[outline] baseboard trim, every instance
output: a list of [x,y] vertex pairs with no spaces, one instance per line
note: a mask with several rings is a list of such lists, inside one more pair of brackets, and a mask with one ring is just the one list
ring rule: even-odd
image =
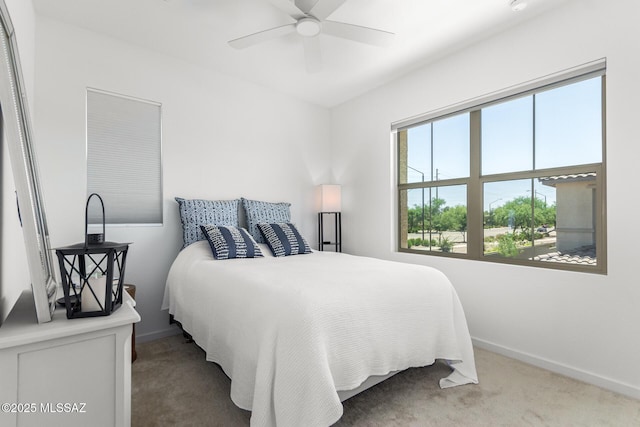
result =
[[136,339],[137,343],[142,343],[152,341],[171,336],[180,334],[181,332],[179,328],[175,325],[171,325],[166,329],[138,335],[136,335]]
[[608,378],[554,361],[516,350],[481,339],[472,338],[474,346],[518,360],[577,380],[603,388],[636,399],[640,399],[640,388],[632,385]]

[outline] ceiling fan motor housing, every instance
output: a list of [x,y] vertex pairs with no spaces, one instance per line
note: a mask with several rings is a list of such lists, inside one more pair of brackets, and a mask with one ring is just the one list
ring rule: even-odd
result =
[[321,29],[320,21],[315,18],[311,17],[300,18],[296,24],[296,30],[299,35],[307,37],[313,37],[319,34]]

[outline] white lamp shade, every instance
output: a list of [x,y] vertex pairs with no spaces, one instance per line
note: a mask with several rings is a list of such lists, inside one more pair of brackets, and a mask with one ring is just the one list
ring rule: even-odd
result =
[[341,212],[341,186],[334,184],[323,184],[319,186],[320,190],[320,212]]

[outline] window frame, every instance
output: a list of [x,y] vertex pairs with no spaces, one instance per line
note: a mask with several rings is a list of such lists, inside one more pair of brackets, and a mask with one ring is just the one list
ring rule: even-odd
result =
[[[607,274],[606,222],[606,60],[599,60],[578,67],[482,97],[392,124],[392,139],[396,147],[396,181],[397,225],[396,248],[397,252],[466,259],[506,264],[601,274]],[[485,183],[523,179],[532,179],[548,176],[588,172],[596,172],[595,186],[595,244],[597,264],[593,266],[565,263],[547,262],[536,260],[486,256],[484,252],[484,209],[483,190]],[[482,155],[481,150],[481,110],[487,107],[582,81],[596,77],[601,77],[601,113],[602,127],[601,162],[541,169],[534,169],[486,175],[481,174]],[[402,147],[409,129],[466,112],[470,113],[470,173],[468,178],[447,179],[432,181],[406,183],[402,176],[408,165],[403,165]],[[403,192],[412,189],[425,189],[462,184],[467,185],[467,252],[463,253],[418,250],[406,247],[408,223],[402,213],[408,209]],[[532,196],[532,207],[535,200]]]

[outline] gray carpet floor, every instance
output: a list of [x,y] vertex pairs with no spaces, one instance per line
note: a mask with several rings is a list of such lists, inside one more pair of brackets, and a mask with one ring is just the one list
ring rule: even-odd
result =
[[[448,375],[449,368],[440,363],[424,368],[409,369],[366,391],[344,402],[344,414],[335,426],[576,426],[640,426],[640,401],[571,379],[480,349],[475,349],[476,362],[480,383],[441,390],[438,386],[438,379]],[[181,335],[137,345],[138,358],[132,365],[132,426],[249,426],[250,412],[237,408],[229,398],[230,381],[217,364],[206,362],[204,352],[193,343],[186,343]]]

